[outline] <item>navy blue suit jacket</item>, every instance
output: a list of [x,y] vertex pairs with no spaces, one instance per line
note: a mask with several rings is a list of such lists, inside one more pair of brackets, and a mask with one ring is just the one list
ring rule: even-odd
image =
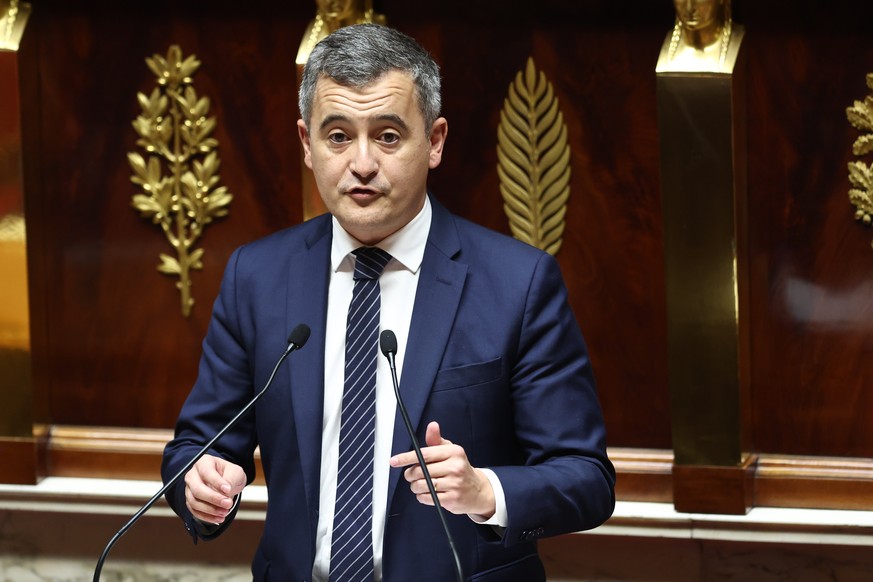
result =
[[[502,536],[489,526],[477,525],[465,515],[446,515],[467,579],[485,581],[544,581],[543,567],[536,553],[536,539],[596,527],[609,517],[614,507],[614,470],[606,455],[604,426],[588,355],[555,259],[542,251],[459,218],[433,200],[433,217],[418,284],[400,390],[421,443],[428,421],[439,421],[443,436],[464,447],[472,465],[494,469],[505,491],[509,523]],[[163,474],[166,481],[263,387],[282,352],[290,329],[302,322],[311,326],[311,336],[304,349],[292,354],[255,410],[217,443],[212,453],[243,466],[250,480],[254,477],[253,451],[259,446],[270,496],[263,535],[252,565],[255,580],[310,580],[314,557],[319,498],[325,331],[332,232],[330,216],[325,215],[236,249],[229,261],[204,344],[198,379],[180,414],[175,437],[165,450]],[[433,507],[418,504],[398,470],[391,469],[383,555],[384,581],[454,581],[453,559]],[[232,515],[218,531],[205,536],[185,507],[183,482],[166,494],[170,503],[196,537],[210,538],[220,534],[232,521]],[[393,454],[413,449],[401,418],[397,415],[393,444]]]

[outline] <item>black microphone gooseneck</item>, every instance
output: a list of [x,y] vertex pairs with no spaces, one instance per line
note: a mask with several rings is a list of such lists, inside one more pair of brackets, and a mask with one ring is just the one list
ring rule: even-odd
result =
[[288,338],[288,345],[276,364],[263,389],[232,419],[189,461],[113,536],[103,551],[99,559],[94,573],[93,582],[99,582],[103,564],[113,546],[160,497],[183,476],[187,473],[196,462],[230,429],[239,421],[268,390],[280,366],[290,353],[303,347],[310,336],[310,328],[304,324],[300,324],[293,329]]
[[412,441],[415,452],[431,496],[454,558],[458,582],[463,582],[464,578],[463,571],[454,541],[448,528],[443,511],[429,473],[407,411],[400,394],[395,362],[395,357],[397,350],[397,342],[395,334],[390,330],[383,330],[380,335],[380,347],[383,354],[388,360],[392,377],[394,390],[398,406],[408,433]]

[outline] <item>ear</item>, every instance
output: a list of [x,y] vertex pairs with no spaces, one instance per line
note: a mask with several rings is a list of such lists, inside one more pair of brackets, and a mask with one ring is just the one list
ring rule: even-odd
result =
[[303,119],[299,119],[297,123],[298,133],[304,152],[304,162],[308,168],[312,169],[311,152],[311,142],[309,132]]
[[444,145],[447,137],[447,120],[440,116],[433,124],[430,134],[429,168],[433,169],[440,165]]

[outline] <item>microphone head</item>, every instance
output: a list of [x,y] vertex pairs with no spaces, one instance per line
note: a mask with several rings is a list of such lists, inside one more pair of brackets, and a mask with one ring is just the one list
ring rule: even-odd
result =
[[397,342],[395,334],[390,330],[383,330],[380,335],[380,347],[383,354],[386,358],[389,354],[396,354],[397,350]]
[[291,332],[288,337],[288,343],[295,345],[297,349],[302,348],[309,338],[311,331],[309,326],[305,324],[298,324]]

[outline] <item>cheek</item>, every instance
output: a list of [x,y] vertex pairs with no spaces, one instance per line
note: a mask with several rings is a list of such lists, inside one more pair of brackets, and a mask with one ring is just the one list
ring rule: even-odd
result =
[[420,188],[421,183],[426,180],[428,169],[428,163],[427,159],[420,156],[416,156],[402,160],[398,160],[391,165],[390,173],[385,173],[395,189],[402,189],[405,193]]
[[309,166],[313,171],[317,181],[320,185],[324,183],[336,183],[342,174],[342,161],[333,156],[320,154],[316,150],[312,150],[309,157],[310,162]]

